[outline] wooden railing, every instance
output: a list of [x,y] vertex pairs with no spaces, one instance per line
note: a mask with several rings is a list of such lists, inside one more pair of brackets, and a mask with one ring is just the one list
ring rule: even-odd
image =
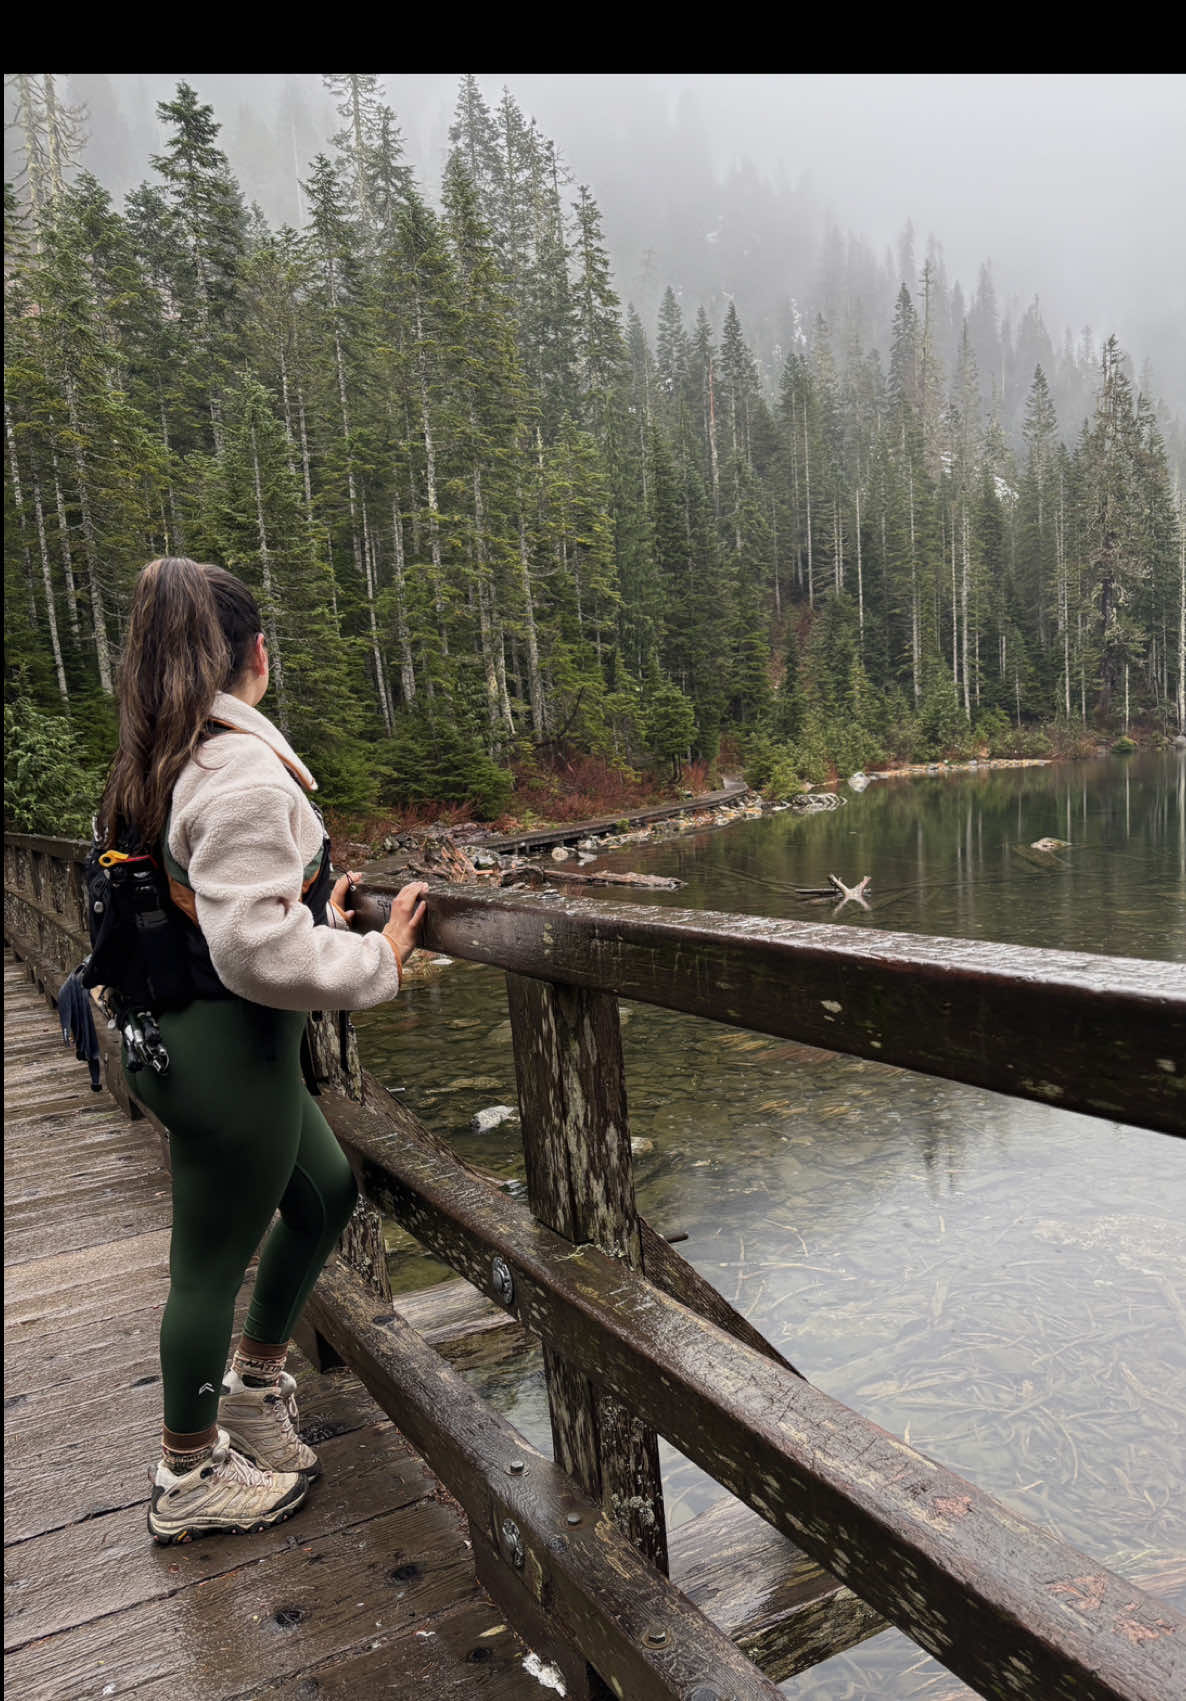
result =
[[[1163,1701],[1186,1690],[1186,1622],[1170,1607],[1032,1524],[808,1383],[639,1216],[635,1208],[617,1000],[623,996],[1176,1135],[1186,1134],[1186,970],[1175,965],[635,906],[449,890],[432,892],[425,946],[506,970],[530,1204],[516,1202],[429,1132],[361,1068],[347,1016],[310,1019],[325,1111],[357,1171],[364,1203],[307,1307],[307,1350],[347,1362],[466,1510],[479,1575],[528,1643],[561,1666],[569,1696],[614,1694],[625,1699],[775,1696],[775,1683],[892,1622],[985,1696]],[[548,1461],[488,1407],[391,1306],[378,1215],[388,1214],[543,1342],[556,1460]],[[49,991],[83,952],[77,845],[12,835],[5,841],[6,937]],[[657,1454],[660,1433],[753,1511],[717,1510],[667,1540]]]

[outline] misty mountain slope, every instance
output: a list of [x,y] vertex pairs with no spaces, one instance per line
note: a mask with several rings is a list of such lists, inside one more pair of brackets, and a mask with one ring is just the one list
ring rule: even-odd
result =
[[[273,124],[233,86],[229,128],[248,135],[256,188],[291,195],[296,223],[275,224],[235,173],[218,109],[184,80],[156,105],[150,174],[118,203],[83,163],[98,147],[60,78],[12,77],[18,155],[6,219],[6,684],[12,807],[30,822],[111,748],[114,686],[130,591],[143,561],[171,553],[224,562],[256,589],[273,659],[273,712],[314,766],[330,803],[358,815],[450,803],[496,817],[527,795],[552,808],[583,782],[663,786],[687,763],[740,763],[753,783],[776,793],[890,758],[1078,748],[1135,727],[1162,736],[1186,722],[1186,561],[1178,456],[1146,375],[1137,383],[1118,339],[1051,342],[1037,308],[1003,316],[987,266],[969,296],[907,227],[888,256],[838,232],[807,190],[739,168],[720,186],[700,138],[701,166],[716,187],[662,200],[662,174],[648,182],[654,238],[683,270],[666,279],[658,246],[646,258],[645,297],[622,303],[601,203],[507,90],[491,105],[476,78],[463,79],[452,103],[445,160],[431,194],[408,156],[382,81],[370,73],[329,76],[315,95],[290,80]],[[664,144],[680,153],[698,145],[684,115]],[[331,124],[330,141],[303,166],[300,154]]]

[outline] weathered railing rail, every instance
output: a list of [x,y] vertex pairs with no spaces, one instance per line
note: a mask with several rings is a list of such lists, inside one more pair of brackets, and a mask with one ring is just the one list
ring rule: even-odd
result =
[[[561,1662],[571,1696],[610,1689],[621,1697],[770,1696],[777,1681],[877,1629],[885,1616],[986,1696],[1163,1700],[1182,1692],[1186,1623],[1172,1608],[1032,1525],[801,1379],[635,1212],[616,998],[626,996],[1178,1135],[1186,1133],[1186,969],[1171,965],[621,905],[434,891],[425,928],[427,946],[506,969],[531,1209],[477,1174],[359,1069],[349,1020],[329,1015],[313,1022],[326,1112],[355,1165],[367,1202],[352,1236],[351,1263],[328,1270],[308,1307],[319,1336],[351,1365],[467,1510],[481,1577],[533,1645]],[[387,1212],[545,1342],[556,1464],[531,1449],[392,1311],[372,1210]],[[662,1433],[788,1540],[773,1554],[764,1546],[774,1605],[735,1614],[717,1600],[715,1628],[663,1574],[668,1557],[654,1435]],[[75,846],[11,836],[5,843],[6,935],[46,985],[81,955]],[[759,1544],[727,1514],[713,1538],[733,1543],[739,1568]],[[676,1578],[687,1546],[682,1531],[669,1544]]]

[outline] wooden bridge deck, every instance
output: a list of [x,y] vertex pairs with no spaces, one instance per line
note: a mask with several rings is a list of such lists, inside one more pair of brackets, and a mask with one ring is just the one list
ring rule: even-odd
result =
[[79,1701],[134,1693],[139,1701],[221,1701],[230,1697],[346,1698],[418,1696],[538,1701],[545,1691],[523,1664],[527,1651],[476,1583],[463,1514],[347,1369],[320,1375],[298,1362],[302,1429],[323,1455],[326,1472],[297,1518],[270,1532],[158,1549],[145,1530],[149,1464],[156,1458],[160,1422],[157,1335],[167,1284],[169,1181],[149,1122],[129,1122],[106,1093],[91,1093],[86,1069],[61,1042],[53,1013],[7,950],[4,965],[5,1407],[5,1691],[17,1701]]

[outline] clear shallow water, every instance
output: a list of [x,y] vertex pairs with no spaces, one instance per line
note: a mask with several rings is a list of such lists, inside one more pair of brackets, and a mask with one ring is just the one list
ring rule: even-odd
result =
[[[652,1143],[635,1161],[639,1206],[659,1230],[686,1229],[680,1251],[822,1388],[1104,1562],[1186,1607],[1186,1144],[1176,1140],[637,1005],[621,1007],[632,1134]],[[605,865],[678,875],[688,882],[673,904],[1186,962],[1186,757],[1156,756],[875,784],[831,814],[802,818],[788,812],[692,837],[614,852]],[[467,1130],[476,1109],[516,1100],[502,975],[461,962],[390,1009],[357,1017],[364,1062],[472,1159],[505,1176],[523,1173],[516,1123],[479,1138]],[[970,1694],[898,1632],[891,1631],[783,1686],[810,1701]],[[537,1446],[551,1448],[541,1371],[536,1356],[482,1387]],[[720,1497],[720,1488],[663,1444],[668,1521],[674,1527]],[[872,875],[872,910],[801,903],[788,888],[822,885],[833,871],[847,883]],[[395,1286],[410,1287],[449,1273],[410,1249],[392,1255]],[[1037,860],[1016,850],[1045,835],[1070,841],[1070,848]]]

